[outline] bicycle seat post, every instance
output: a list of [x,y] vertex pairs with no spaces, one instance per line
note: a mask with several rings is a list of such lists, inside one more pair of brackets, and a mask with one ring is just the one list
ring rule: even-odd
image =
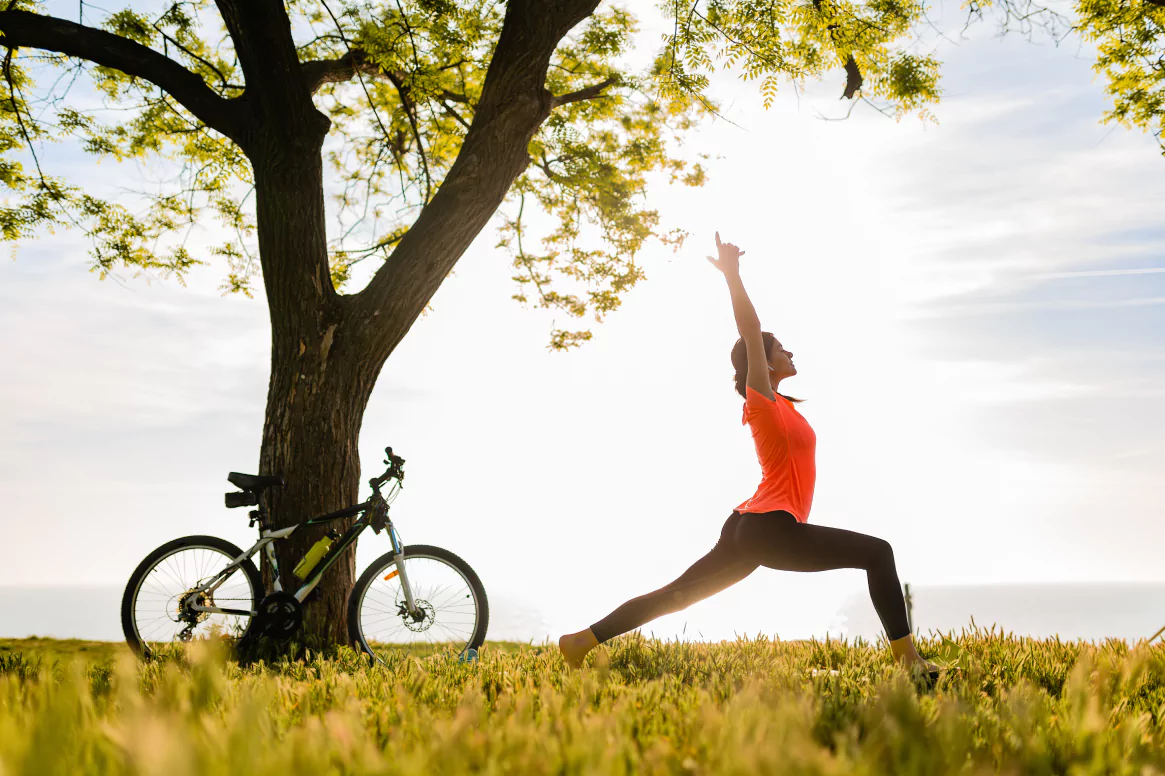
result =
[[258,501],[257,508],[249,512],[249,516],[250,520],[249,524],[252,528],[257,524],[260,532],[267,526],[267,512],[264,505],[264,500],[261,496],[256,500]]

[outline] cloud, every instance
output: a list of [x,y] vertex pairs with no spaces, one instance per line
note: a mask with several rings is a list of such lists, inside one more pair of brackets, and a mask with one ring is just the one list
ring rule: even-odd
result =
[[1001,313],[1025,310],[1082,310],[1121,307],[1139,307],[1165,304],[1165,297],[1136,297],[1127,299],[1105,300],[1075,300],[1023,301],[956,305],[948,303],[936,304],[909,317],[923,319],[942,317],[958,317],[980,315],[995,315]]
[[1084,277],[1103,277],[1165,273],[1165,268],[1157,267],[1145,267],[1147,268],[1123,269],[1095,270],[1067,272],[1047,273],[1034,276],[1036,279],[1045,280]]

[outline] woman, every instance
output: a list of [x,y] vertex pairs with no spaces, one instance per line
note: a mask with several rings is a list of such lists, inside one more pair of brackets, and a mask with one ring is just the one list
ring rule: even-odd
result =
[[865,569],[871,598],[888,636],[893,657],[908,667],[931,672],[938,667],[922,659],[913,643],[891,546],[884,540],[855,532],[807,524],[815,481],[815,433],[793,406],[797,400],[777,393],[780,381],[797,373],[791,354],[769,332],[762,332],[760,322],[739,276],[739,257],[745,254],[733,244],[723,244],[715,233],[719,259],[707,258],[726,277],[740,338],[731,351],[737,390],[745,400],[743,422],[749,424],[763,475],[757,491],[728,516],[716,545],[678,578],[660,589],[628,601],[584,631],[562,636],[558,644],[568,666],[579,667],[588,652],[599,644],[666,614],[679,611],[742,580],[759,567],[805,572],[847,568]]

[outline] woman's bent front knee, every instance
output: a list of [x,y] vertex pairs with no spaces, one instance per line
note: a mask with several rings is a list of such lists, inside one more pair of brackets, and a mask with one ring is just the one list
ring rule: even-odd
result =
[[865,566],[866,570],[890,571],[895,569],[895,561],[892,547],[888,541],[880,538],[870,537],[869,541],[865,548]]

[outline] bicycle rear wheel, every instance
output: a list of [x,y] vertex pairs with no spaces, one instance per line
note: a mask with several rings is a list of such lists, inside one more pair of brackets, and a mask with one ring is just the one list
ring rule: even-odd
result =
[[[160,644],[183,643],[198,639],[223,638],[234,640],[242,637],[250,626],[253,616],[215,613],[183,613],[183,603],[190,598],[190,591],[217,574],[243,553],[238,547],[220,538],[211,536],[191,536],[174,540],[153,551],[134,571],[123,594],[122,607],[123,632],[130,647],[141,656],[149,658]],[[200,604],[252,612],[256,611],[263,589],[261,575],[253,563],[248,559],[213,591],[200,597]]]
[[382,664],[389,653],[414,655],[421,657],[444,652],[462,655],[466,650],[479,648],[484,641],[488,623],[488,601],[480,579],[465,561],[453,553],[440,548],[424,545],[404,547],[404,565],[418,614],[409,615],[394,555],[388,553],[375,560],[357,581],[349,598],[348,620],[350,641]]

